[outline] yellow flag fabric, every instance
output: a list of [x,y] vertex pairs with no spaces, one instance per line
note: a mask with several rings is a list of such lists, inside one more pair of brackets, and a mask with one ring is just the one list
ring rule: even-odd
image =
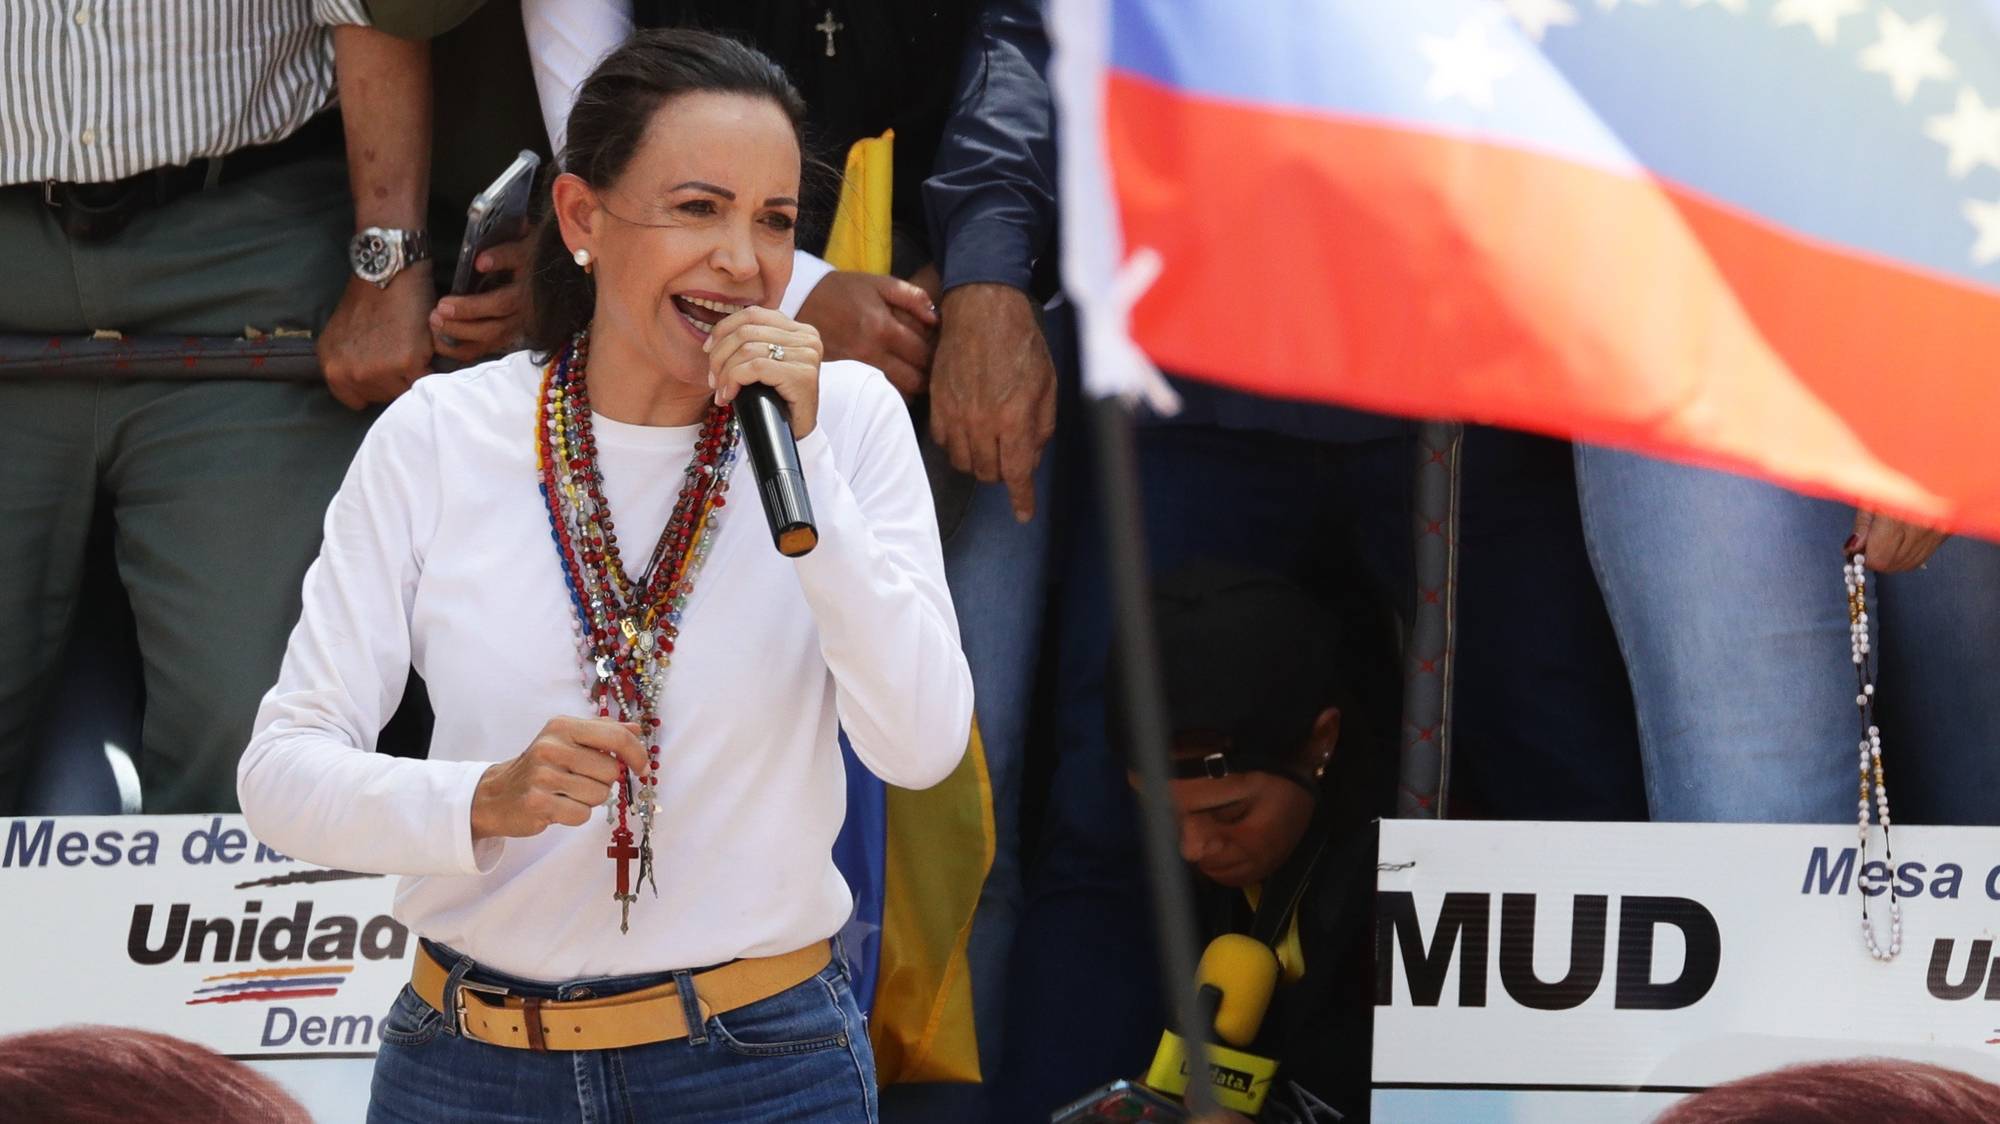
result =
[[870,1026],[880,1082],[971,1082],[981,1080],[967,949],[979,894],[994,857],[995,834],[990,781],[976,722],[963,761],[941,785],[923,792],[888,787],[886,797],[888,831],[883,918],[875,1002]]
[[[963,761],[942,784],[921,792],[888,787],[882,932],[870,1031],[880,1083],[980,1081],[967,948],[978,899],[995,853],[995,830],[990,779],[976,720]],[[843,183],[825,257],[838,269],[882,274],[890,271],[892,247],[893,130],[855,142],[847,155]]]
[[890,272],[892,244],[893,129],[878,136],[855,141],[846,158],[842,187],[827,246],[825,258],[838,269],[880,274]]

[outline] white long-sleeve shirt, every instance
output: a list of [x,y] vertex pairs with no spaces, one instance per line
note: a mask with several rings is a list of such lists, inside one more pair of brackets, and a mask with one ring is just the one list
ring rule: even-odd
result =
[[[306,576],[302,614],[239,768],[239,796],[253,832],[283,853],[333,867],[403,875],[393,912],[413,929],[505,972],[549,980],[676,969],[789,951],[834,934],[851,914],[852,898],[830,855],[845,809],[839,729],[873,773],[893,785],[929,787],[961,760],[972,715],[972,688],[946,586],[933,508],[906,409],[879,372],[853,361],[823,366],[817,428],[798,444],[821,538],[815,551],[794,561],[774,550],[747,458],[740,459],[714,546],[689,601],[661,699],[659,812],[653,839],[659,896],[641,887],[628,934],[620,935],[605,817],[527,838],[472,840],[469,813],[476,783],[490,764],[519,756],[553,715],[593,716],[570,629],[572,610],[538,489],[533,442],[540,370],[523,353],[419,381],[374,424],[329,509],[321,554]],[[638,427],[598,417],[593,421],[606,493],[630,559],[644,559],[673,506],[697,427]],[[397,706],[411,665],[424,677],[437,720],[427,761],[374,754],[376,734]]]

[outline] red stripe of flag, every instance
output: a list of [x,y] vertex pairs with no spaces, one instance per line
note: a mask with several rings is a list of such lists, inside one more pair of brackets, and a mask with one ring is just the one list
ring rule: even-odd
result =
[[1108,152],[1128,250],[1157,249],[1165,270],[1133,310],[1132,336],[1163,367],[1252,391],[1403,414],[1487,421],[1757,473],[1812,493],[1856,497],[1917,519],[2000,537],[2000,467],[1988,430],[2000,411],[2000,382],[1977,368],[2000,351],[2000,293],[1817,244],[1682,189],[1519,149],[1371,123],[1187,97],[1147,80],[1113,72],[1105,93]]

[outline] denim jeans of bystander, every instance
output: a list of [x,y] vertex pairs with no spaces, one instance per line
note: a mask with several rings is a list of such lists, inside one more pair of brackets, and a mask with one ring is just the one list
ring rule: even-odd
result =
[[[1802,496],[1759,480],[1581,445],[1576,453],[1579,493],[1591,556],[1626,659],[1637,706],[1651,814],[1661,821],[1852,822],[1855,814],[1856,678],[1850,655],[1841,548],[1852,530],[1853,507]],[[1871,604],[1886,774],[1898,823],[2000,824],[2000,819],[2000,581],[2000,546],[1965,538],[1948,539],[1921,570],[1876,576]]]

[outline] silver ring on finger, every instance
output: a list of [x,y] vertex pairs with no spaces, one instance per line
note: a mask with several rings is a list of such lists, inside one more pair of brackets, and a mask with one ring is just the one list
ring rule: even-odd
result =
[[785,359],[785,349],[783,345],[777,344],[767,344],[769,358],[773,361],[782,363]]

